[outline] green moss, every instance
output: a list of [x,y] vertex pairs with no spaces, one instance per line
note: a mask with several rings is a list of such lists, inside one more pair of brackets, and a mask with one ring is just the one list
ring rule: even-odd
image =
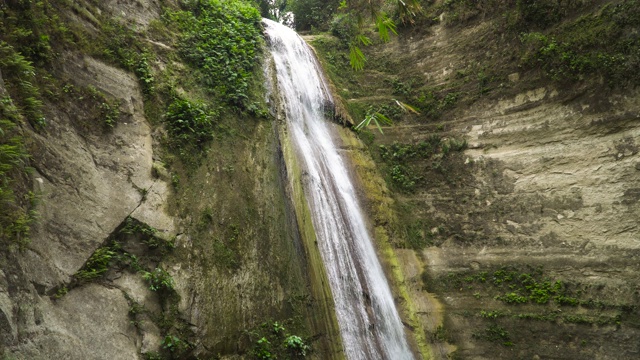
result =
[[300,231],[300,235],[304,245],[307,268],[311,282],[311,295],[316,303],[317,311],[310,319],[312,329],[326,334],[324,343],[325,353],[328,358],[343,359],[340,332],[333,303],[333,299],[326,274],[323,261],[316,242],[316,235],[307,201],[302,188],[301,173],[292,145],[286,134],[281,130],[279,134],[284,161],[287,166],[287,178],[292,191],[288,194],[292,200],[298,227]]
[[611,86],[621,86],[640,82],[636,69],[640,60],[640,40],[628,34],[640,25],[640,3],[636,0],[628,0],[615,5],[609,4],[601,8],[599,12],[587,14],[546,33],[535,32],[524,34],[521,38],[525,48],[524,63],[529,66],[542,68],[551,79],[559,81],[574,80],[581,80],[590,75],[599,75],[606,79]]
[[399,309],[404,320],[414,328],[413,337],[420,353],[427,358],[431,358],[432,350],[425,336],[423,325],[419,319],[403,270],[393,246],[397,245],[390,238],[389,228],[393,228],[398,220],[394,211],[394,205],[384,182],[376,171],[375,165],[367,154],[363,152],[364,148],[355,137],[354,133],[342,128],[340,134],[343,142],[352,148],[361,150],[350,151],[349,155],[358,175],[358,184],[364,191],[366,198],[367,209],[375,224],[373,237],[375,241],[375,246],[386,271],[390,276],[390,285],[394,293],[401,299]]
[[409,193],[425,187],[432,180],[432,176],[428,176],[430,170],[442,171],[442,163],[455,153],[463,152],[467,147],[467,140],[451,138],[443,141],[440,136],[436,134],[432,134],[426,141],[422,141],[418,143],[399,143],[395,142],[390,145],[379,145],[379,158],[385,166],[383,168],[386,173],[386,179],[393,189],[400,192]]

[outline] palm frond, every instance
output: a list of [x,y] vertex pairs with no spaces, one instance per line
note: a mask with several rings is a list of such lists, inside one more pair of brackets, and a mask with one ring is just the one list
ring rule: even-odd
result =
[[389,118],[382,114],[378,112],[374,112],[367,115],[364,120],[357,125],[354,129],[358,131],[365,127],[369,126],[371,123],[373,121],[381,134],[384,134],[381,125],[386,125],[388,126],[394,124]]
[[420,113],[416,108],[408,104],[395,99],[393,99],[399,107],[405,111],[413,113],[419,115]]
[[392,19],[386,14],[386,13],[382,12],[377,15],[376,20],[376,24],[380,38],[385,42],[389,42],[390,38],[389,32],[391,32],[397,36],[396,25]]
[[357,71],[362,70],[364,67],[366,61],[366,57],[365,56],[357,45],[351,43],[350,48],[350,64],[353,69]]

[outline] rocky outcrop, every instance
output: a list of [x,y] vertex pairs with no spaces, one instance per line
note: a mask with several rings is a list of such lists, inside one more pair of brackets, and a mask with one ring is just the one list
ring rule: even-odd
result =
[[[410,297],[399,303],[414,311],[427,336],[433,358],[494,359],[531,358],[581,359],[585,357],[635,359],[640,349],[624,340],[638,336],[639,278],[637,229],[638,205],[637,189],[640,94],[636,88],[603,86],[605,79],[554,82],[534,69],[525,70],[507,35],[495,35],[496,19],[487,14],[453,26],[436,22],[419,29],[410,29],[388,45],[379,45],[368,52],[370,69],[355,75],[343,71],[339,51],[325,44],[338,44],[327,38],[314,40],[331,73],[352,112],[363,116],[368,106],[385,110],[392,98],[420,103],[423,113],[419,116],[401,116],[380,135],[374,128],[360,136],[368,145],[349,146],[354,158],[371,156],[377,163],[378,173],[360,159],[356,168],[366,185],[363,190],[374,225],[384,229],[382,250],[389,243],[396,246],[397,267],[389,266],[390,277],[403,280],[397,297]],[[466,139],[465,151],[435,149],[430,153],[417,151],[419,143]],[[389,149],[393,143],[408,146],[383,155],[380,144]],[[544,282],[561,284],[557,290],[539,290]],[[391,191],[371,179],[381,175]],[[549,297],[531,301],[534,290]],[[527,288],[518,283],[531,278]]]
[[66,280],[81,267],[87,259],[123,221],[137,209],[143,197],[140,190],[151,188],[155,181],[151,174],[152,157],[151,130],[143,114],[141,93],[135,78],[130,74],[90,58],[71,58],[65,64],[65,75],[75,78],[76,86],[93,86],[112,97],[122,101],[122,116],[113,130],[103,133],[101,123],[90,124],[98,131],[86,132],[78,129],[77,124],[87,120],[81,109],[70,103],[68,108],[52,108],[45,134],[34,134],[35,179],[42,198],[39,227],[29,248],[24,256],[31,263],[41,264],[38,268],[32,268],[33,274],[29,274],[45,293]]
[[[136,329],[130,324],[128,296],[150,292],[142,281],[124,288],[117,282],[111,287],[92,284],[73,289],[59,299],[51,297],[72,283],[72,277],[129,215],[152,224],[169,235],[176,233],[173,221],[166,213],[167,183],[152,176],[152,150],[151,128],[144,116],[142,95],[136,78],[130,74],[89,57],[69,55],[64,62],[63,78],[73,79],[70,85],[77,88],[92,87],[120,103],[120,117],[112,130],[105,131],[103,124],[92,118],[79,103],[71,101],[60,104],[47,104],[47,126],[44,131],[31,133],[35,189],[40,196],[39,218],[30,243],[25,250],[12,254],[4,260],[10,264],[6,269],[10,277],[4,277],[0,299],[4,340],[12,354],[24,359],[47,359],[58,356],[73,359],[131,359],[137,357],[141,349],[141,340]],[[157,340],[153,351],[159,348]]]
[[[160,118],[168,106],[164,93],[143,90],[136,75],[102,59],[75,51],[58,54],[48,70],[57,87],[45,104],[46,126],[37,130],[24,125],[33,167],[33,187],[40,199],[29,245],[0,253],[0,357],[23,359],[123,359],[227,356],[232,358],[248,356],[260,337],[273,335],[269,329],[273,320],[286,327],[287,333],[302,336],[321,358],[330,353],[339,358],[339,348],[331,338],[331,300],[318,272],[306,257],[292,203],[286,198],[288,182],[274,121],[229,111],[216,119],[215,136],[198,154],[177,154],[184,149],[170,147]],[[150,42],[144,29],[159,18],[163,6],[177,8],[174,2],[144,1],[110,1],[99,3],[78,1],[56,8],[91,33],[98,33],[107,22],[112,30],[141,41],[131,47]],[[171,50],[173,45],[152,41],[155,53],[144,60],[148,81],[167,81],[182,96],[200,98],[205,92]],[[97,277],[94,259],[105,263]],[[153,284],[154,273],[166,282]],[[284,352],[284,338],[274,345]],[[186,90],[174,84],[187,81]]]

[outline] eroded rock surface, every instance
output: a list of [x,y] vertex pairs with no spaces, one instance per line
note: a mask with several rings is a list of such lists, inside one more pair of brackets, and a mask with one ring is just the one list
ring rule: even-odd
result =
[[[606,79],[555,82],[534,69],[526,71],[505,35],[495,34],[497,20],[487,14],[449,26],[444,19],[420,30],[408,29],[401,37],[368,53],[371,67],[360,75],[343,74],[338,66],[330,69],[348,79],[333,78],[353,110],[378,109],[392,113],[393,99],[412,101],[423,109],[423,115],[401,115],[380,135],[372,125],[370,134],[359,134],[369,144],[365,151],[377,162],[378,174],[358,159],[357,172],[367,185],[362,189],[374,226],[386,228],[382,241],[401,247],[394,252],[410,299],[400,305],[413,308],[427,337],[434,358],[491,359],[537,358],[562,359],[603,358],[635,359],[640,349],[623,339],[638,337],[640,296],[636,285],[640,279],[638,228],[638,205],[640,92],[634,86],[615,88],[603,86]],[[325,59],[337,59],[331,38],[314,40]],[[462,139],[466,141],[463,152],[440,147]],[[391,191],[369,179],[381,174]],[[488,86],[478,79],[490,75],[494,76]],[[537,288],[558,283],[559,290]],[[535,290],[547,297],[535,299]],[[399,271],[390,265],[389,274]]]
[[[78,88],[90,86],[121,103],[121,116],[113,129],[105,131],[101,123],[89,124],[93,131],[86,131],[87,112],[73,103],[49,104],[47,126],[43,132],[32,134],[35,187],[41,198],[38,223],[27,249],[15,254],[7,269],[11,275],[3,281],[0,293],[0,325],[12,353],[22,359],[48,359],[55,357],[74,359],[133,359],[140,353],[141,340],[128,315],[129,305],[122,290],[91,283],[75,288],[57,300],[50,297],[72,282],[71,277],[123,222],[130,215],[155,224],[175,236],[175,228],[162,204],[169,188],[161,180],[152,178],[152,152],[151,129],[143,114],[142,97],[137,79],[133,75],[88,57],[69,56],[64,63],[64,75]],[[149,291],[143,283],[138,291]],[[159,343],[156,339],[153,345],[157,349]]]

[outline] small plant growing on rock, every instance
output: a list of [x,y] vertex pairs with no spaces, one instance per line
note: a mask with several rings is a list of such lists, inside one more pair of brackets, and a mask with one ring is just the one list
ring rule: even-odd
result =
[[142,277],[149,283],[149,289],[153,291],[170,291],[174,290],[174,282],[172,277],[168,272],[161,268],[157,268],[151,272],[143,271]]
[[272,359],[274,358],[270,350],[271,346],[271,344],[267,338],[266,337],[262,337],[261,339],[257,341],[256,345],[253,351],[253,355],[258,359],[264,360],[265,359]]
[[309,346],[305,344],[303,340],[299,336],[293,335],[289,335],[285,340],[285,348],[289,350],[293,354],[291,355],[296,355],[304,357],[309,349]]
[[267,359],[298,359],[305,358],[311,350],[311,349],[300,336],[288,333],[282,323],[276,321],[272,323],[268,322],[261,325],[262,331],[252,333],[252,335],[260,339],[256,341],[252,351],[253,358],[262,360]]
[[87,281],[93,280],[102,276],[109,268],[111,260],[117,255],[110,247],[106,246],[97,249],[82,268],[75,275],[76,278],[80,280]]
[[65,286],[60,287],[53,296],[54,299],[59,299],[63,297],[68,293],[68,288]]
[[168,335],[163,339],[162,344],[162,348],[171,352],[173,352],[177,351],[185,346],[183,341],[177,337],[175,336]]

